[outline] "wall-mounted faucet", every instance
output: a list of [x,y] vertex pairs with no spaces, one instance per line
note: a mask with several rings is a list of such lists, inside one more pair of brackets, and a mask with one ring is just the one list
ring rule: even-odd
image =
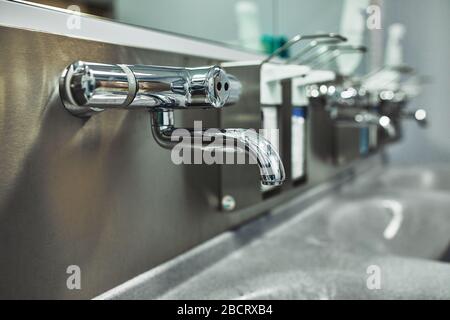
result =
[[417,122],[418,125],[422,127],[427,127],[428,123],[426,110],[422,109],[417,109],[413,111],[401,110],[400,113],[400,118],[403,119],[411,119]]
[[[158,144],[166,148],[173,148],[180,140],[180,136],[172,136],[175,131],[173,109],[209,108],[220,108],[238,101],[241,89],[241,84],[235,77],[226,74],[224,70],[218,66],[212,66],[197,68],[179,68],[162,66],[105,64],[78,61],[66,67],[60,79],[60,95],[64,105],[72,114],[84,117],[112,108],[117,108],[130,110],[143,109],[150,111],[152,130],[153,135]],[[281,185],[285,178],[284,168],[279,155],[269,142],[252,130],[240,129],[202,130],[198,132],[190,128],[185,131],[194,139],[201,139],[200,144],[196,143],[190,139],[181,139],[193,142],[183,146],[195,148],[198,144],[203,151],[209,151],[214,148],[221,152],[245,152],[255,159],[260,169],[261,183],[268,185]],[[212,144],[211,141],[219,138],[228,146]]]
[[384,90],[379,93],[378,98],[380,102],[380,113],[388,116],[394,119],[399,120],[406,119],[411,120],[415,120],[419,126],[424,127],[428,127],[428,116],[426,110],[421,108],[414,110],[407,110],[407,104],[409,100],[407,93],[402,90]]
[[391,120],[388,116],[380,115],[376,113],[365,110],[353,110],[349,112],[346,112],[342,110],[336,109],[336,112],[331,114],[337,125],[353,127],[358,127],[377,126],[383,129],[387,133],[390,138],[396,137],[397,131]]
[[355,83],[351,85],[332,83],[329,85],[322,85],[320,89],[317,85],[309,86],[307,92],[308,96],[318,97],[319,95],[328,97],[328,109],[331,119],[339,126],[362,128],[372,126],[376,126],[381,128],[392,138],[396,137],[397,131],[391,119],[388,115],[381,114],[375,111],[371,104],[369,92],[363,87]]

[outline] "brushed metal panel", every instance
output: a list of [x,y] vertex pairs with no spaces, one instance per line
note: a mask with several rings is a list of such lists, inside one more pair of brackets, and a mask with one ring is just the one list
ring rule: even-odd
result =
[[340,165],[348,163],[361,157],[359,146],[360,136],[360,129],[356,128],[339,126],[335,126],[335,130],[336,136],[335,135],[336,151],[336,162]]
[[[240,100],[236,105],[225,108],[220,111],[220,128],[238,128],[253,129],[258,131],[261,127],[260,84],[259,86],[260,72],[260,65],[246,65],[244,66],[226,66],[224,69],[229,73],[233,74],[241,81],[242,87],[242,92]],[[260,189],[260,174],[257,166],[249,164],[240,164],[238,165],[225,165],[221,166],[221,180],[220,191],[221,197],[228,195],[234,198],[236,202],[236,211],[262,201],[262,193]]]
[[323,182],[339,173],[352,165],[352,161],[359,158],[359,130],[354,128],[344,128],[336,126],[329,113],[326,102],[323,98],[311,99],[308,111],[308,118],[307,135],[308,139],[307,150],[307,166],[308,184],[312,185]]
[[[0,141],[2,148],[0,155],[0,250],[2,257],[0,268],[0,298],[90,298],[176,255],[256,214],[250,211],[230,218],[217,210],[219,178],[219,167],[203,165],[177,166],[170,161],[170,151],[161,149],[152,138],[149,128],[149,115],[144,111],[111,110],[86,120],[73,117],[62,106],[56,89],[59,75],[65,66],[77,59],[109,63],[152,64],[178,66],[196,66],[217,63],[207,59],[119,46],[18,29],[2,27],[0,31]],[[218,113],[214,112],[197,111],[176,113],[182,125],[192,126],[192,119],[202,119],[205,125],[216,127],[218,123]],[[82,273],[82,290],[71,290],[66,289],[66,267],[73,264],[79,265]]]

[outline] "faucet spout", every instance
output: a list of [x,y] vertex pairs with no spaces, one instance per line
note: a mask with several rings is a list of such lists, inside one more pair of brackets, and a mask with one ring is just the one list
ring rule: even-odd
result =
[[251,129],[200,129],[196,128],[192,129],[176,128],[174,124],[172,111],[157,111],[155,112],[150,112],[152,124],[152,133],[157,143],[161,146],[167,149],[172,149],[176,146],[192,149],[199,149],[204,152],[217,153],[221,154],[226,153],[248,154],[250,158],[259,167],[261,183],[264,185],[281,185],[285,179],[285,172],[283,164],[278,153],[269,141]]
[[360,111],[353,115],[353,111],[349,113],[341,112],[337,112],[332,115],[337,124],[342,126],[355,127],[365,127],[370,125],[375,126],[379,126],[387,133],[389,137],[394,138],[397,133],[396,129],[391,120],[388,116],[382,116],[371,112],[365,111]]
[[383,128],[390,138],[395,138],[396,134],[397,136],[397,131],[390,118],[386,116],[379,116],[381,117],[377,117],[377,124],[382,128]]

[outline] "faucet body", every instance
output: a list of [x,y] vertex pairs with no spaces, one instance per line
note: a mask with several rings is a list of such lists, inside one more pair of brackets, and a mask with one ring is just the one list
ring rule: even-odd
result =
[[239,82],[232,76],[226,75],[225,71],[217,66],[212,66],[196,68],[181,68],[161,66],[106,64],[78,61],[66,67],[60,80],[60,94],[66,108],[77,116],[89,116],[96,112],[111,108],[160,110],[173,109],[204,108],[212,107],[219,108],[227,103],[231,104],[237,101],[241,90]]

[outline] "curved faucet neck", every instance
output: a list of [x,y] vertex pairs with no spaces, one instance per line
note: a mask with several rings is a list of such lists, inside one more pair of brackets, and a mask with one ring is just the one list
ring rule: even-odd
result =
[[[217,153],[221,154],[231,152],[239,154],[248,154],[250,158],[248,163],[253,163],[258,165],[262,184],[267,185],[281,185],[285,179],[285,172],[283,164],[278,153],[269,141],[251,129],[200,129],[196,128],[192,129],[176,128],[174,125],[173,111],[158,111],[156,112],[150,112],[152,128],[152,134],[159,145],[167,149],[171,149],[180,144],[182,148],[195,149],[200,149],[204,152]],[[246,162],[244,157],[243,162],[237,159],[237,164]]]

